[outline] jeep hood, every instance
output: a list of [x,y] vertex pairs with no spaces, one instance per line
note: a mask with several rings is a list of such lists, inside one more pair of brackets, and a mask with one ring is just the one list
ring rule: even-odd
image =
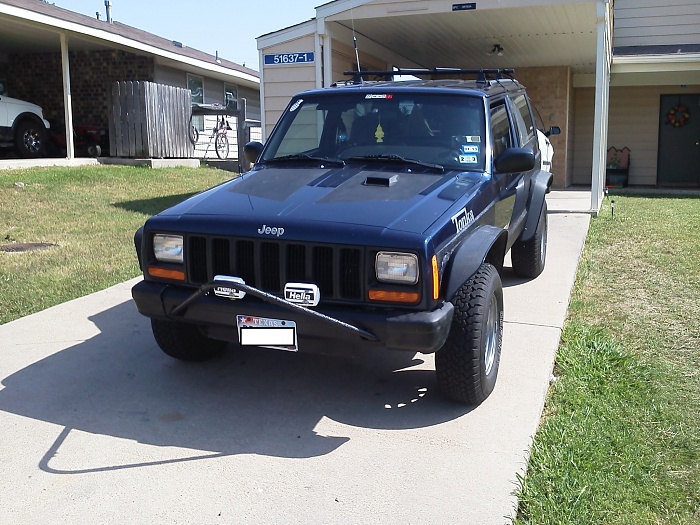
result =
[[246,221],[283,227],[287,224],[337,223],[376,227],[421,234],[453,205],[455,201],[473,188],[482,177],[480,173],[441,172],[423,168],[392,167],[389,171],[380,164],[369,166],[349,164],[338,168],[309,167],[263,167],[197,195],[163,212],[160,216],[177,216],[183,219],[206,216],[237,217]]

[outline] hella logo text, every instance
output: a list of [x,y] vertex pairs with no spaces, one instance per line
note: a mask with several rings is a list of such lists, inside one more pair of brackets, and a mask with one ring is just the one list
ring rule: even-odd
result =
[[320,298],[320,292],[317,285],[305,283],[286,283],[284,290],[284,298],[291,303],[307,306],[314,306],[318,305]]

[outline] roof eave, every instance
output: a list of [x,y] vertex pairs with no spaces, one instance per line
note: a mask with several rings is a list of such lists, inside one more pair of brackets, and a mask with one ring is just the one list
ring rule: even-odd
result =
[[47,30],[59,33],[63,32],[70,33],[110,43],[115,45],[160,57],[179,63],[186,64],[205,71],[236,78],[242,84],[257,88],[260,83],[259,77],[239,71],[162,49],[155,46],[124,37],[110,32],[28,10],[6,4],[0,3],[0,13],[12,17],[31,22],[42,27]]

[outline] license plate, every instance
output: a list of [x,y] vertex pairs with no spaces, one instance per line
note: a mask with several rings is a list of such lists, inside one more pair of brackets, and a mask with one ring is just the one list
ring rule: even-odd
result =
[[256,346],[291,351],[298,351],[296,325],[294,321],[274,319],[242,315],[237,315],[237,322],[239,341],[242,346]]

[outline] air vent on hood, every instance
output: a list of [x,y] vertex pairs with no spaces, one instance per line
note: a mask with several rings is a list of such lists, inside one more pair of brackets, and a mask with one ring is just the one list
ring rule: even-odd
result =
[[393,186],[398,180],[398,174],[395,174],[389,177],[373,176],[367,177],[363,184],[368,185],[386,187]]

